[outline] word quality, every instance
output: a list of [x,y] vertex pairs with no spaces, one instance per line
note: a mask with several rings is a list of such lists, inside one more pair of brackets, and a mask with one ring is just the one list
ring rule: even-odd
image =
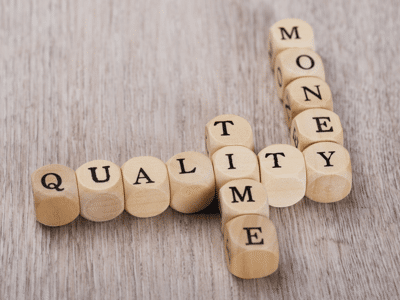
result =
[[254,151],[253,131],[248,121],[237,115],[219,115],[206,124],[205,133],[207,156],[197,152],[183,152],[172,157],[165,163],[157,158],[148,156],[131,158],[120,167],[110,161],[98,160],[85,163],[75,171],[65,166],[54,164],[41,167],[31,175],[37,221],[48,226],[61,226],[72,222],[79,214],[89,220],[98,222],[112,220],[125,210],[134,216],[144,218],[159,215],[170,206],[181,213],[195,213],[204,209],[211,203],[217,190],[222,220],[221,227],[224,238],[225,256],[229,271],[236,276],[245,279],[266,277],[277,270],[279,261],[279,249],[276,229],[269,217],[269,207],[287,207],[295,204],[306,196],[315,201],[327,203],[343,199],[351,190],[351,168],[349,154],[342,146],[343,134],[339,119],[332,111],[332,100],[329,88],[321,78],[323,69],[320,59],[315,53],[302,47],[313,40],[312,31],[309,25],[301,20],[282,20],[270,28],[270,59],[275,66],[277,84],[285,98],[284,106],[288,112],[287,116],[291,129],[292,145],[279,144],[266,147],[256,155]]

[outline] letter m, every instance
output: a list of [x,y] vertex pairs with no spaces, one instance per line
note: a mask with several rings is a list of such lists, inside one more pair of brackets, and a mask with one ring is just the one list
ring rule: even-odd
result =
[[[246,197],[246,193],[248,195],[248,199],[247,202],[255,202],[252,197],[252,195],[251,190],[252,186],[246,186],[244,190],[243,196],[241,193],[240,195],[240,193],[236,187],[228,187],[231,189],[232,193],[233,200],[232,203],[239,203],[239,201],[244,202]],[[239,200],[238,202],[236,199],[236,195],[238,196]]]
[[290,39],[292,39],[292,37],[295,33],[295,39],[300,39],[298,32],[298,26],[294,26],[294,28],[293,26],[290,35],[286,30],[286,29],[282,27],[279,27],[281,31],[282,40],[286,40],[285,35]]

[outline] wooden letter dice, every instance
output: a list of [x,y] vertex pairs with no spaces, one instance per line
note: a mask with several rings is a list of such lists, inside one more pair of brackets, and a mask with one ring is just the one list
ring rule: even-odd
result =
[[252,129],[248,121],[241,117],[234,115],[221,115],[214,118],[207,123],[205,131],[206,143],[206,148],[208,153],[210,157],[219,149],[226,146],[244,146],[254,151],[254,147],[253,134]]
[[275,23],[269,30],[268,51],[270,62],[271,69],[274,69],[275,60],[277,55],[284,50],[290,48],[307,48],[311,50],[315,50],[314,40],[314,36],[312,28],[308,23],[299,19],[284,19]]
[[333,111],[333,104],[331,90],[326,82],[316,77],[302,77],[291,82],[286,88],[284,92],[283,102],[288,124],[289,127],[293,119],[300,113],[305,110],[315,108],[321,108]]
[[222,225],[222,232],[226,223],[232,219],[240,215],[253,214],[261,215],[269,218],[269,209],[267,192],[263,185],[260,182],[249,179],[240,179],[238,180],[228,181],[219,191],[219,201],[222,219],[221,223]]
[[327,203],[334,202],[341,200],[349,194],[352,186],[352,171],[350,157],[348,151],[342,146],[336,143],[328,142],[321,142],[309,146],[303,153],[305,160],[307,172],[307,182],[306,195],[308,198],[317,202]]
[[317,53],[311,50],[303,48],[290,48],[292,49],[287,49],[282,52],[276,57],[275,70],[275,78],[277,91],[279,99],[283,99],[284,90],[289,83],[298,78],[303,77],[316,77],[325,80],[324,66],[320,57]]
[[285,207],[293,205],[300,201],[304,197],[306,189],[306,169],[303,155],[299,150],[292,146],[284,144],[280,144],[276,145],[272,145],[263,149],[258,155],[260,169],[261,181],[267,191],[269,201],[269,205],[276,207]]
[[184,213],[195,213],[207,207],[212,201],[215,195],[215,180],[214,173],[211,161],[208,157],[201,153],[189,151],[177,154],[171,158],[166,163],[169,175],[171,194],[171,199],[170,206],[177,211]]
[[32,187],[37,221],[48,226],[60,226],[65,225],[73,221],[78,216],[80,211],[79,198],[76,178],[74,170],[62,165],[52,164],[37,169],[31,176]]
[[170,203],[170,192],[168,172],[165,164],[159,159],[154,157],[146,156],[144,157],[136,157],[129,160],[121,167],[123,177],[125,196],[125,210],[135,216],[144,218],[147,217],[152,217],[160,214],[168,208]]
[[223,185],[229,181],[237,179],[243,179],[245,178],[260,181],[259,174],[259,167],[257,157],[254,152],[247,148],[242,146],[228,146],[218,150],[213,154],[212,159],[216,181],[217,190],[219,190]]
[[279,262],[279,248],[277,235],[275,227],[269,219],[263,216],[255,215],[243,215],[235,218],[228,222],[225,227],[224,239],[225,255],[229,271],[234,275],[240,278],[247,279],[259,278],[267,276],[271,274],[277,270]]
[[101,160],[95,160],[90,162],[86,163],[79,167],[76,171],[81,207],[81,215],[85,218],[89,220],[98,222],[111,220],[121,214],[124,209],[124,192],[122,176],[119,166],[109,161]]
[[323,109],[310,109],[305,111],[304,111],[295,117],[292,123],[290,132],[291,144],[302,151],[311,144],[325,141],[334,142],[343,145],[343,131],[339,117],[334,112]]

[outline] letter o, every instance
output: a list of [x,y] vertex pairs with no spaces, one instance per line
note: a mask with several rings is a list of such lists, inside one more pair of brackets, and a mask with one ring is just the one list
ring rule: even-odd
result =
[[282,78],[283,80],[282,76],[282,72],[279,66],[277,69],[277,80],[279,87],[282,87],[283,82]]
[[[301,55],[297,57],[296,62],[297,66],[301,68],[301,69],[308,70],[312,69],[314,67],[315,63],[313,59],[313,58],[308,55]],[[300,61],[302,57],[305,57],[309,59],[310,61],[310,66],[307,68],[302,66]]]

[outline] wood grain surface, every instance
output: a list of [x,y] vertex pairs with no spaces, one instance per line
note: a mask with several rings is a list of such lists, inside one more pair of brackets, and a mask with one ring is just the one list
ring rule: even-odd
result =
[[[0,299],[400,299],[400,203],[400,83],[400,3],[396,0],[311,0],[297,1],[247,0],[180,0],[112,1],[0,0],[0,221]],[[241,280],[229,274],[224,258],[219,214],[214,205],[204,213],[185,215],[170,209],[156,217],[141,220],[125,213],[110,222],[96,223],[79,217],[72,224],[58,228],[49,228],[36,222],[30,180],[30,174],[43,165],[57,163],[76,169],[86,162],[96,159],[110,160],[120,166],[134,156],[151,155],[166,161],[177,153],[189,150],[203,152],[205,123],[219,114],[235,113],[247,119],[254,129],[256,153],[268,145],[289,142],[282,107],[277,97],[268,63],[267,47],[268,29],[274,22],[287,17],[296,17],[307,21],[314,29],[316,48],[325,65],[326,79],[332,90],[335,111],[340,117],[344,130],[344,146],[349,150],[353,169],[353,189],[345,200],[331,204],[322,204],[306,199],[289,208],[270,208],[270,217],[277,229],[280,246],[279,270],[265,279]]]

